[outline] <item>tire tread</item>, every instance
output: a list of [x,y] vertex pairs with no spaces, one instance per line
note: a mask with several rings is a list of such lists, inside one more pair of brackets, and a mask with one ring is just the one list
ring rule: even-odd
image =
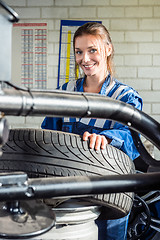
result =
[[[135,171],[133,163],[126,154],[110,145],[107,145],[106,149],[97,152],[94,150],[89,148],[87,141],[83,141],[79,135],[55,131],[38,129],[12,129],[10,132],[8,142],[2,147],[3,154],[0,163],[0,172],[9,171],[25,171],[29,177],[67,176],[95,176],[119,174],[126,174],[135,173]],[[122,212],[126,215],[130,210],[132,206],[134,193],[118,193],[116,194],[112,193],[110,194],[100,194],[93,197],[88,197],[87,199],[92,202],[118,209],[118,211]]]

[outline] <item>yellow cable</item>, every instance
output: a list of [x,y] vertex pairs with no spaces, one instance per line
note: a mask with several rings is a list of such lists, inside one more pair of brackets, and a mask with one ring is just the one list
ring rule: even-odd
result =
[[70,81],[69,80],[69,76],[70,66],[70,56],[71,42],[71,31],[68,31],[67,44],[67,50],[66,65],[66,82]]

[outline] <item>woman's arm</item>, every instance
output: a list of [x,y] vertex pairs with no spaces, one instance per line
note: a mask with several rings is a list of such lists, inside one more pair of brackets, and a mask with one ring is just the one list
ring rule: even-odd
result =
[[[113,146],[117,148],[122,150],[124,152],[132,159],[136,159],[139,155],[138,151],[137,151],[132,138],[129,128],[117,122],[112,122],[111,126],[113,126],[109,129],[105,129],[98,134],[92,133],[94,134],[90,134],[86,131],[83,135],[83,140],[89,140],[90,142],[90,148],[95,148],[96,150],[103,149],[105,148],[106,144],[110,143]],[[141,98],[136,91],[134,91],[126,95],[120,100],[127,103],[131,105],[140,110],[142,110],[142,100]],[[105,136],[105,141],[104,139]]]

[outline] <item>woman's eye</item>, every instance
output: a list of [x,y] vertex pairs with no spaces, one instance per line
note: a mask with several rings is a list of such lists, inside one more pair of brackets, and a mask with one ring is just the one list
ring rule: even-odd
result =
[[91,49],[90,52],[93,53],[97,52],[97,49]]
[[78,55],[82,54],[82,51],[76,51],[77,56]]

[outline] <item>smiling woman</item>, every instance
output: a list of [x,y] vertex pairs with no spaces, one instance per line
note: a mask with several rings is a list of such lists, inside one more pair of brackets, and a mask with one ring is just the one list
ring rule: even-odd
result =
[[106,47],[105,47],[101,38],[97,39],[97,37],[92,35],[84,35],[77,37],[75,40],[75,54],[76,62],[83,71],[86,76],[84,88],[85,92],[90,92],[99,93],[100,90],[105,78],[108,75],[106,65],[106,54],[110,54],[112,50],[112,49],[111,45],[106,45]]
[[[85,46],[88,47],[88,51],[91,53],[96,53],[96,55],[101,55],[102,59],[104,60],[105,70],[106,76],[108,71],[112,76],[114,73],[113,63],[114,49],[110,35],[108,31],[105,27],[105,26],[99,23],[87,23],[85,24],[79,28],[77,30],[74,35],[73,41],[73,45],[75,52],[76,62],[76,66],[77,68],[79,64],[78,61],[77,54],[83,54],[83,53],[82,49],[76,49],[77,47],[81,47],[85,48]],[[78,44],[79,46],[76,45]],[[107,70],[106,68],[107,65]]]
[[[63,90],[79,92],[87,92],[94,93],[110,97],[114,99],[120,100],[131,105],[140,110],[142,109],[142,100],[138,93],[133,88],[121,83],[113,77],[113,62],[114,48],[108,31],[103,24],[95,22],[89,22],[78,28],[74,35],[73,42],[76,69],[81,68],[84,74],[84,77],[64,84],[61,88]],[[107,119],[79,118],[52,118],[46,117],[42,124],[42,128],[67,132],[74,133],[82,136],[83,141],[89,141],[89,147],[98,151],[101,149],[105,150],[107,145],[109,144],[121,150],[125,153],[132,159],[138,158],[139,154],[134,144],[129,128],[117,122],[111,121]],[[121,240],[126,238],[128,219],[128,215],[122,218],[111,220],[106,220],[108,216],[105,216],[105,220],[98,220],[97,224],[99,228],[99,240]]]

